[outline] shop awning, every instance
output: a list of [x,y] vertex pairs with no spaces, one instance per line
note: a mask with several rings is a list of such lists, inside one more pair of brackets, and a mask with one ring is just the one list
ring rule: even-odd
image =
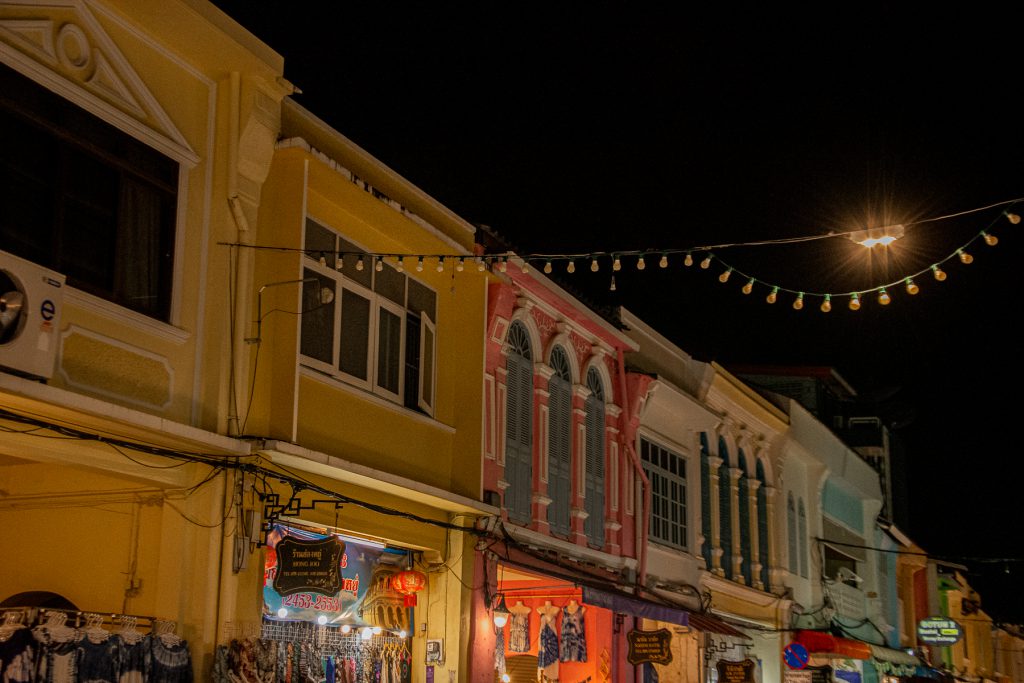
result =
[[808,630],[801,630],[796,632],[794,641],[803,644],[811,654],[821,654],[852,659],[859,659],[866,660],[872,657],[871,645],[863,641],[835,636],[825,632]]
[[916,656],[900,650],[872,644],[869,644],[872,657],[878,660],[900,665],[918,667],[921,663],[920,659]]
[[604,590],[584,586],[582,590],[582,599],[584,603],[637,617],[661,621],[694,628],[703,631],[708,631],[749,640],[749,636],[715,616],[693,612],[684,608],[644,599],[627,593]]

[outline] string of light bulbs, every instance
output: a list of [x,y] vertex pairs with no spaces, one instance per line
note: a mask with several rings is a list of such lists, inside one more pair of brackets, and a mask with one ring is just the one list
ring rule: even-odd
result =
[[670,268],[670,257],[683,256],[683,267],[690,267],[699,262],[699,269],[708,270],[716,261],[720,266],[719,281],[724,284],[734,277],[745,281],[740,290],[745,295],[751,294],[757,285],[769,291],[765,299],[768,304],[775,304],[783,293],[792,295],[792,307],[800,311],[811,298],[820,300],[819,309],[826,313],[833,309],[833,300],[846,300],[848,308],[855,311],[861,308],[863,298],[875,294],[880,305],[888,305],[892,299],[891,290],[902,285],[909,296],[917,294],[921,289],[915,279],[930,273],[938,283],[947,280],[947,272],[941,268],[948,260],[957,259],[963,264],[971,264],[974,258],[967,248],[979,240],[990,246],[998,244],[998,237],[993,232],[995,223],[1004,219],[1013,225],[1020,224],[1021,216],[1009,210],[1024,198],[1018,198],[947,215],[924,219],[899,225],[900,233],[906,228],[963,216],[999,207],[1005,207],[986,229],[980,231],[943,258],[915,272],[907,273],[892,281],[862,289],[838,292],[820,292],[785,287],[740,270],[721,258],[716,251],[729,248],[800,243],[835,238],[852,238],[865,229],[797,237],[677,248],[581,252],[577,253],[513,253],[469,255],[444,253],[427,254],[384,252],[319,250],[220,242],[226,246],[302,253],[340,271],[347,267],[362,271],[369,267],[380,272],[386,262],[402,273],[407,267],[419,273],[429,266],[441,273],[448,267],[459,273],[471,267],[481,271],[489,269],[504,273],[511,267],[517,267],[526,274],[533,266],[548,275],[564,263],[565,273],[576,273],[577,261],[594,273],[601,271],[601,262],[609,262],[612,273],[609,290],[616,291],[615,273],[622,270],[624,260],[632,259],[637,270],[644,271],[650,258],[661,269]]

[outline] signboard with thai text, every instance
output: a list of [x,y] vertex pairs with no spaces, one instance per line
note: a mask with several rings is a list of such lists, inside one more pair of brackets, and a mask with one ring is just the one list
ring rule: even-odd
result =
[[[325,624],[374,625],[361,616],[366,602],[383,600],[402,606],[402,596],[390,590],[390,581],[374,579],[400,570],[405,554],[371,545],[365,545],[347,537],[344,541],[334,535],[319,534],[292,526],[276,525],[268,532],[264,567],[263,614],[270,619],[298,620]],[[403,608],[396,613],[405,614]]]
[[630,664],[636,665],[650,662],[660,664],[669,664],[672,660],[671,644],[672,634],[666,629],[660,629],[655,631],[648,631],[632,630],[627,635],[629,648],[627,657]]
[[747,659],[740,661],[735,661],[719,660],[716,665],[718,676],[718,683],[754,683],[754,678],[755,664],[751,659]]

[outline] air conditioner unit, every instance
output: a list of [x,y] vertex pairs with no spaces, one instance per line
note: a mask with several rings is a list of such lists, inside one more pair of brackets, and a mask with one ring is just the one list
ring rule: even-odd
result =
[[65,276],[8,253],[0,251],[0,368],[8,372],[39,379],[49,379],[53,374],[57,345]]

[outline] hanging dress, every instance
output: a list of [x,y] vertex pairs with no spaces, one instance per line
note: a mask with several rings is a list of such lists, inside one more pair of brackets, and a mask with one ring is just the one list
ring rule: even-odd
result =
[[35,674],[33,670],[38,645],[30,630],[26,627],[21,627],[0,633],[0,681],[7,683],[29,683]]
[[529,639],[529,611],[512,612],[508,622],[509,636],[509,652],[523,653],[528,652],[530,648]]
[[539,679],[541,674],[552,680],[558,680],[559,648],[558,636],[555,625],[555,616],[558,612],[553,609],[550,613],[542,613],[540,620],[540,628],[538,642],[538,656],[537,661]]
[[560,662],[587,662],[587,656],[584,615],[585,607],[579,606],[572,612],[567,605],[562,611],[562,626]]

